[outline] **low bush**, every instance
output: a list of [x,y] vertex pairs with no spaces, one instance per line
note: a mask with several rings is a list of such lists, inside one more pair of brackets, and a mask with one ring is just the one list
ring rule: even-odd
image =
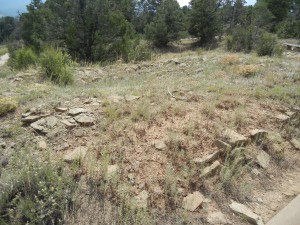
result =
[[18,105],[16,101],[9,98],[0,98],[0,117],[6,115],[8,113],[16,110],[17,106]]
[[300,38],[300,21],[298,20],[287,20],[278,24],[277,29],[277,35],[281,38]]
[[283,51],[279,44],[278,39],[275,35],[266,32],[262,32],[260,35],[257,47],[256,46],[256,51],[259,57],[260,56],[272,56],[274,55],[281,56]]
[[248,77],[255,76],[258,72],[258,67],[254,65],[242,65],[237,68],[237,73],[242,76],[244,77]]
[[57,49],[50,47],[52,48],[48,48],[42,53],[40,61],[41,69],[44,76],[52,81],[57,84],[61,85],[65,85],[73,83],[74,80],[72,72],[72,61],[69,55],[68,55]]
[[35,164],[24,165],[24,167],[9,174],[3,174],[7,176],[3,178],[6,181],[1,184],[0,201],[0,224],[6,225],[11,224],[30,224],[34,225],[51,224],[62,224],[67,211],[72,202],[72,196],[75,186],[73,181],[66,176],[62,176],[57,168],[47,164],[33,163]]
[[32,66],[36,65],[37,61],[37,56],[32,49],[24,47],[17,50],[12,54],[9,56],[11,57],[9,63],[9,64],[13,69],[20,70],[28,69],[31,65]]
[[242,52],[249,53],[253,49],[254,43],[252,35],[252,29],[248,28],[247,28],[238,27],[233,30],[231,35],[227,36],[227,37],[225,40],[227,50],[235,52]]
[[149,46],[146,42],[141,42],[136,44],[135,44],[131,50],[130,49],[129,56],[129,61],[133,61],[134,62],[150,60],[152,57],[152,51]]

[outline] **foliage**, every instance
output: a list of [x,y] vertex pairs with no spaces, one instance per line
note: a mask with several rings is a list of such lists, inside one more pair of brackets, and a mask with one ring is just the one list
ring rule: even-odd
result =
[[7,16],[5,17],[1,17],[0,20],[0,43],[8,39],[13,32],[16,26],[16,22],[15,18]]
[[266,55],[270,56],[277,55],[281,55],[282,53],[282,49],[280,46],[277,38],[276,35],[271,34],[266,32],[263,32],[260,36],[256,50],[256,51],[259,56],[266,56]]
[[252,29],[250,28],[236,27],[232,32],[232,34],[226,38],[226,46],[227,50],[237,52],[244,51],[242,52],[249,53],[253,48],[254,43],[253,38]]
[[151,40],[154,44],[159,47],[161,46],[165,46],[171,41],[179,39],[179,34],[183,29],[183,15],[180,8],[179,3],[175,0],[166,0],[158,7],[156,16],[154,18],[153,22],[152,22],[146,26],[145,31],[147,39]]
[[281,38],[296,38],[300,39],[300,20],[285,20],[277,25],[277,35]]
[[150,60],[152,57],[152,51],[149,46],[147,42],[142,42],[138,40],[137,41],[137,42],[133,44],[132,48],[129,53],[129,61],[134,61],[134,62]]
[[40,62],[43,75],[55,83],[59,84],[60,85],[64,85],[71,84],[74,80],[71,67],[72,62],[69,56],[61,51],[57,49],[50,47],[43,52],[41,56]]
[[204,45],[208,43],[213,42],[215,37],[219,32],[220,28],[220,25],[217,14],[217,10],[219,6],[219,1],[215,0],[192,0],[191,3],[192,9],[190,19],[191,17],[190,24],[189,33],[197,38],[198,38],[199,42],[200,45]]
[[31,66],[35,65],[37,62],[37,56],[34,51],[30,48],[26,47],[24,47],[17,50],[12,54],[11,55],[9,62],[9,65],[13,68],[17,70],[22,70],[27,69]]
[[258,71],[258,67],[254,65],[241,65],[243,66],[239,66],[237,70],[237,73],[242,76],[245,77],[250,77],[256,75]]
[[10,112],[15,111],[17,107],[18,104],[17,103],[15,100],[8,98],[0,98],[0,116],[3,116]]
[[18,170],[3,178],[6,180],[2,185],[2,190],[0,193],[0,224],[34,224],[38,225],[43,224],[63,224],[63,221],[66,211],[72,202],[72,194],[75,186],[71,179],[65,176],[61,175],[59,171],[54,167],[48,164],[44,164],[28,162],[28,163]]

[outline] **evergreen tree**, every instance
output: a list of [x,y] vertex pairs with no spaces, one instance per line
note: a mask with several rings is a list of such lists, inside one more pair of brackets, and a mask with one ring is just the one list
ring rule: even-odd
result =
[[4,17],[0,18],[0,43],[1,43],[10,37],[14,31],[16,27],[17,22],[15,18],[7,16],[8,17]]

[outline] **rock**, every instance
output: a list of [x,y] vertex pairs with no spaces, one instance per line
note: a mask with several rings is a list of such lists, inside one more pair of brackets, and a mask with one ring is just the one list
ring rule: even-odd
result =
[[90,126],[94,125],[95,121],[95,119],[93,117],[85,115],[79,115],[74,118],[75,120],[75,121],[84,126]]
[[63,120],[61,121],[66,127],[72,129],[70,128],[75,128],[76,126],[76,124],[74,123],[72,123],[67,120]]
[[264,225],[262,218],[256,214],[252,212],[249,208],[242,204],[232,201],[231,205],[230,203],[230,208],[237,214],[241,215],[243,217],[249,222],[256,225]]
[[68,163],[70,163],[74,162],[79,161],[79,162],[83,160],[86,155],[88,149],[89,148],[85,147],[80,146],[80,147],[75,148],[73,151],[68,154],[64,156],[64,161]]
[[33,112],[29,112],[25,113],[22,113],[22,118],[29,117],[32,113]]
[[145,190],[143,190],[140,194],[135,197],[135,201],[138,207],[143,208],[147,208],[148,204],[149,193]]
[[53,128],[58,123],[58,119],[56,117],[52,116],[46,118],[46,123],[48,127]]
[[137,100],[141,97],[139,96],[129,95],[125,95],[125,100],[128,101],[132,101]]
[[168,60],[164,63],[169,64],[179,65],[180,63],[180,61],[176,59],[171,59],[169,60]]
[[1,158],[1,165],[4,169],[9,163],[9,162],[7,158],[3,158],[2,160]]
[[107,168],[107,174],[106,172],[107,179],[110,179],[117,175],[117,174],[119,171],[119,166],[117,165],[109,165]]
[[198,191],[197,191],[192,194],[190,194],[184,198],[183,197],[183,201],[182,205],[183,209],[193,212],[194,211],[201,205],[204,199],[204,196]]
[[57,107],[54,109],[58,112],[66,112],[68,109],[69,108],[63,107]]
[[274,117],[280,121],[284,122],[290,119],[290,117],[284,114],[281,114],[277,115]]
[[293,146],[298,150],[300,150],[300,142],[296,139],[294,138],[290,141]]
[[220,153],[220,151],[216,151],[218,152],[215,152],[202,158],[196,158],[192,160],[192,162],[202,165],[210,163],[214,161],[219,157]]
[[46,120],[45,119],[41,119],[37,121],[33,123],[32,122],[30,126],[37,132],[46,134],[47,132],[48,134],[48,131],[44,126],[46,122]]
[[62,144],[58,146],[57,150],[60,151],[68,149],[70,147],[68,143],[66,142],[62,143]]
[[215,212],[208,214],[207,221],[210,224],[216,225],[223,224],[228,224],[228,222],[225,216],[222,212]]
[[70,109],[68,113],[69,115],[74,116],[84,113],[90,112],[86,109],[84,108],[72,108],[74,109]]
[[232,146],[227,143],[222,141],[218,139],[216,141],[215,139],[214,145],[220,149],[226,151],[227,151],[231,150]]
[[257,161],[260,166],[265,169],[267,169],[269,165],[270,161],[270,157],[269,154],[262,150],[257,157]]
[[0,147],[4,149],[5,147],[6,149],[7,144],[4,142],[0,142]]
[[112,95],[108,97],[109,99],[110,100],[115,103],[118,103],[124,100],[124,98],[125,97],[116,95]]
[[235,147],[236,146],[242,146],[246,145],[246,144],[248,140],[247,138],[240,134],[239,134],[236,132],[232,130],[228,129],[226,129],[223,134],[223,137],[227,143],[228,142],[231,146]]
[[202,178],[213,174],[214,173],[220,168],[221,164],[220,165],[219,161],[215,161],[213,164],[203,169],[202,174],[201,172],[200,178]]
[[82,137],[84,135],[84,131],[82,130],[75,130],[74,134],[76,138],[77,137]]
[[156,149],[161,150],[165,149],[167,147],[164,141],[158,140],[154,142],[154,145]]
[[37,116],[28,116],[24,118],[22,118],[22,122],[25,123],[32,123],[41,119],[43,117],[39,115]]
[[251,170],[251,173],[257,176],[260,175],[260,171],[257,169],[255,168]]
[[260,129],[253,129],[255,130],[251,130],[250,133],[251,137],[253,137],[256,138],[254,137],[261,138],[267,134],[268,132],[264,130]]
[[38,143],[38,148],[42,150],[43,150],[47,149],[47,145],[46,141],[43,140]]

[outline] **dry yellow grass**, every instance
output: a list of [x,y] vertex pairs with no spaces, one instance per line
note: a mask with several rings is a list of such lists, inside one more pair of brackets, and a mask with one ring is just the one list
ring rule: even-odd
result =
[[254,65],[241,65],[237,67],[237,72],[240,76],[247,77],[251,77],[256,75],[257,74],[259,70],[258,66]]

